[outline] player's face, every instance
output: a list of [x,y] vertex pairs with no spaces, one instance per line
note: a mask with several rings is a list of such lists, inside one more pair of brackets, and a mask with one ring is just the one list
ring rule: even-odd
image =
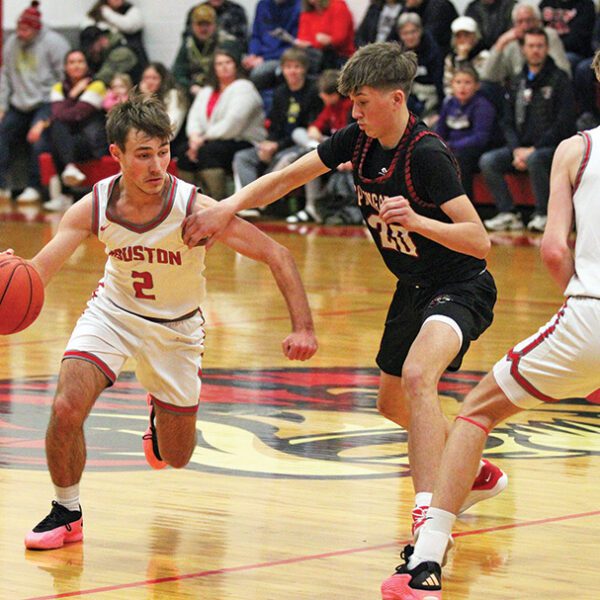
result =
[[466,73],[457,73],[452,80],[451,87],[453,96],[460,102],[464,104],[473,97],[479,87],[478,84],[472,76]]
[[373,88],[369,86],[363,86],[354,94],[349,94],[353,103],[352,116],[357,122],[360,128],[370,137],[381,139],[386,137],[390,134],[391,116],[393,112],[399,107],[403,100],[398,94],[403,94],[398,90],[381,90]]
[[167,170],[170,160],[170,148],[168,140],[162,140],[158,138],[152,138],[143,132],[134,129],[129,131],[126,141],[124,151],[114,144],[110,146],[111,154],[117,159],[120,164],[124,179],[130,184],[136,187],[145,194],[154,195],[160,193],[165,183]]

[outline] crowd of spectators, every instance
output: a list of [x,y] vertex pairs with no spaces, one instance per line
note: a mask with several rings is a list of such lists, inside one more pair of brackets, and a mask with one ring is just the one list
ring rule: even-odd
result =
[[[229,187],[246,185],[262,173],[286,166],[351,120],[351,102],[338,94],[335,85],[338,72],[357,47],[376,41],[391,41],[417,53],[418,69],[408,106],[445,140],[460,164],[465,191],[472,197],[474,175],[480,170],[495,200],[499,215],[484,222],[490,230],[520,229],[526,226],[516,209],[503,176],[508,172],[528,172],[536,205],[528,228],[544,231],[550,166],[557,143],[577,130],[600,124],[600,95],[590,67],[593,53],[600,47],[600,24],[593,0],[543,0],[537,5],[509,0],[472,0],[460,16],[452,0],[371,0],[360,23],[355,23],[345,0],[258,0],[251,22],[243,7],[232,0],[206,0],[182,15],[182,38],[171,68],[149,60],[143,39],[144,18],[138,6],[124,0],[96,0],[81,24],[78,47],[71,49],[64,37],[44,26],[38,1],[22,8],[15,31],[5,40],[0,85],[0,194],[9,197],[15,158],[26,164],[26,184],[16,198],[17,203],[42,200],[38,156],[50,151],[61,183],[44,205],[47,210],[62,210],[72,202],[78,188],[89,183],[77,164],[107,154],[103,124],[107,112],[136,88],[136,93],[157,95],[165,105],[173,126],[171,149],[182,178],[195,182],[218,200],[226,196]],[[347,167],[305,189],[305,204],[286,216],[292,222],[321,221],[354,223],[357,215],[351,209],[352,182]],[[28,150],[20,158],[14,148]]]

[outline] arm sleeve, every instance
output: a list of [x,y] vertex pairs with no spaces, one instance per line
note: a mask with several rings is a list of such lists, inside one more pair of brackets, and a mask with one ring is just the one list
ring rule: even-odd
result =
[[94,76],[108,85],[116,73],[129,73],[138,62],[137,57],[133,51],[127,47],[123,46],[111,51],[99,71]]
[[186,134],[188,138],[195,133],[202,135],[204,134],[201,118],[202,113],[206,114],[208,98],[211,92],[212,88],[202,88],[196,96],[192,104],[188,113],[186,127]]
[[448,149],[440,140],[432,136],[426,136],[417,143],[413,153],[410,168],[416,191],[423,198],[439,207],[446,202],[455,198],[465,193],[460,180],[460,176]]
[[318,146],[317,150],[319,157],[324,164],[331,169],[335,169],[339,165],[352,159],[353,151],[360,132],[358,125],[353,123],[336,132]]
[[475,109],[472,113],[472,126],[470,134],[456,141],[452,146],[452,150],[461,150],[467,148],[479,148],[483,150],[488,144],[491,138],[494,126],[495,114],[495,110],[493,106],[482,98]]
[[144,24],[142,14],[139,8],[132,5],[124,15],[112,9],[107,5],[101,7],[102,18],[108,23],[116,28],[120,31],[126,34],[132,34],[141,30]]
[[346,4],[340,1],[341,2],[334,2],[331,6],[331,14],[329,20],[331,28],[330,32],[324,32],[330,34],[332,38],[331,45],[334,49],[342,48],[346,45],[348,33],[354,31],[353,27],[352,16]]
[[186,45],[185,39],[181,45],[172,68],[173,75],[176,80],[187,92],[191,85],[191,79],[189,75],[189,64]]
[[576,107],[576,102],[572,84],[568,77],[564,72],[560,72],[561,76],[555,87],[557,93],[554,100],[554,113],[556,117],[552,124],[536,141],[534,145],[536,148],[557,146],[562,140],[575,133]]
[[260,2],[256,5],[256,8],[254,20],[248,46],[248,53],[254,55],[261,56],[263,52],[263,43],[262,41],[264,36],[267,32],[262,14],[264,5]]

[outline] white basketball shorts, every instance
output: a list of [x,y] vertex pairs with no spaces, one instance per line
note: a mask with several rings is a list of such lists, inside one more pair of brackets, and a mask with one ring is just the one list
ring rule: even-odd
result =
[[493,374],[498,384],[512,403],[524,409],[533,407],[542,402],[550,402],[568,398],[586,397],[600,387],[600,299],[587,297],[570,297],[554,317],[535,334],[518,344],[493,367]]
[[67,345],[63,360],[76,358],[90,362],[100,369],[112,383],[116,380],[127,359],[132,357],[136,362],[136,376],[141,385],[151,394],[159,405],[176,412],[195,412],[198,406],[201,384],[201,361],[204,348],[204,320],[200,311],[193,316],[184,320],[164,323],[156,323],[121,309],[99,294],[89,302],[87,308],[78,321]]

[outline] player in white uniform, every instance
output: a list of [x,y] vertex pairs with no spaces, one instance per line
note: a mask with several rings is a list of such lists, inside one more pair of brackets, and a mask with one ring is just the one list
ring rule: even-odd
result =
[[[541,256],[551,275],[564,291],[566,301],[554,317],[535,334],[511,349],[467,396],[446,444],[427,519],[420,529],[415,546],[406,546],[403,553],[404,563],[382,585],[383,600],[413,600],[441,598],[441,567],[456,516],[471,487],[489,432],[500,422],[516,413],[539,404],[572,397],[587,397],[600,387],[600,239],[598,232],[600,209],[598,194],[600,187],[600,127],[565,139],[557,148],[552,165],[548,220],[541,246]],[[574,217],[577,234],[574,254],[568,244]],[[600,51],[592,61],[597,77],[600,81]]]
[[[96,234],[105,245],[108,256],[104,276],[73,332],[62,361],[46,439],[47,462],[56,493],[51,512],[24,538],[27,548],[49,549],[82,539],[82,515],[79,500],[79,483],[85,463],[86,453],[83,425],[99,394],[114,382],[128,357],[136,358],[139,382],[149,391],[150,425],[143,440],[146,457],[154,469],[169,465],[180,469],[188,463],[196,443],[196,415],[200,385],[199,373],[203,348],[203,317],[199,308],[204,296],[204,247],[188,248],[182,241],[182,223],[194,204],[209,205],[215,201],[196,192],[194,187],[168,175],[170,127],[169,117],[156,99],[135,98],[112,109],[106,124],[111,154],[120,163],[121,175],[97,183],[93,192],[71,207],[65,214],[55,237],[30,261],[46,284],[89,234]],[[283,352],[289,359],[308,360],[317,349],[309,305],[294,261],[289,251],[245,221],[235,220],[222,240],[227,245],[245,255],[268,264],[286,301],[292,322],[292,331],[283,342]]]

